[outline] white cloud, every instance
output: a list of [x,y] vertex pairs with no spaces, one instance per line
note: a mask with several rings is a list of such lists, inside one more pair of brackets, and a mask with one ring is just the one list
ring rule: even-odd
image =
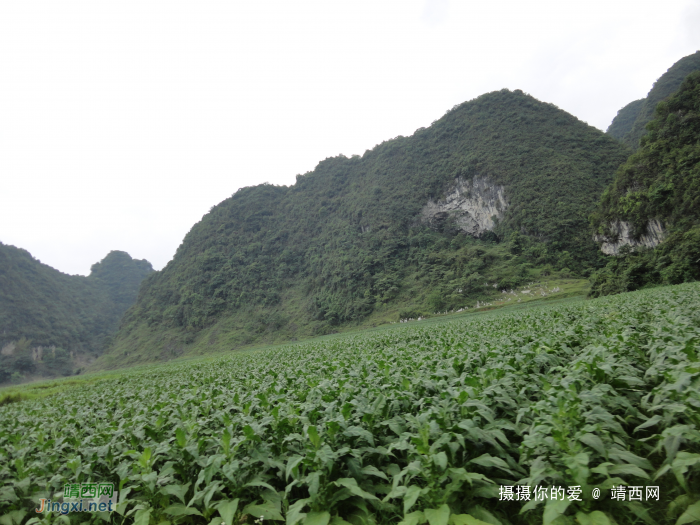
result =
[[426,0],[424,6],[422,17],[425,22],[432,25],[439,25],[447,19],[449,10],[449,0]]

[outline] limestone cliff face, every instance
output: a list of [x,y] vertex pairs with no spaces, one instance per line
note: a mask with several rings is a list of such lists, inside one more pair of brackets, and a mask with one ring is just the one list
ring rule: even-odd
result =
[[[44,355],[50,354],[55,358],[56,348],[55,344],[50,346],[38,346],[30,348],[33,361],[38,362],[42,361]],[[17,347],[16,342],[9,342],[0,349],[0,355],[6,356],[10,356],[14,354]],[[75,356],[75,351],[70,351],[71,359]]]
[[475,176],[472,180],[455,179],[455,183],[443,200],[434,201],[430,200],[422,209],[420,217],[421,221],[433,227],[437,227],[450,217],[454,218],[457,227],[466,234],[477,237],[488,231],[493,230],[495,226],[494,217],[500,219],[508,206],[503,187],[495,184],[487,177]]
[[643,235],[636,239],[632,236],[631,229],[631,225],[625,221],[616,221],[610,225],[610,229],[613,235],[609,237],[599,235],[595,237],[595,241],[602,242],[601,251],[608,255],[618,255],[622,246],[628,246],[633,250],[641,246],[652,248],[657,246],[665,239],[666,233],[664,226],[659,220],[653,219],[648,222],[647,227],[647,232]]

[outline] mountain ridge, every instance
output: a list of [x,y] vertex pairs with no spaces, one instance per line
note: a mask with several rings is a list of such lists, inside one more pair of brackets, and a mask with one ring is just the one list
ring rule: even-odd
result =
[[700,71],[695,71],[685,78],[678,91],[657,105],[654,119],[646,126],[647,134],[642,137],[640,147],[617,171],[613,183],[603,194],[600,203],[591,217],[591,223],[600,241],[611,246],[614,252],[622,257],[612,260],[593,277],[593,295],[604,295],[663,284],[673,284],[700,279]]
[[103,351],[113,333],[117,330],[122,314],[135,301],[141,279],[154,270],[148,261],[132,259],[126,252],[112,251],[100,261],[92,266],[90,276],[67,275],[35,259],[27,250],[0,243],[0,383],[10,380],[21,381],[23,376],[65,375],[95,358]]
[[[170,264],[144,281],[137,303],[126,314],[113,346],[100,363],[131,362],[147,355],[153,360],[176,357],[193,345],[218,347],[225,344],[231,347],[289,337],[327,333],[337,326],[363,322],[373,311],[404,307],[430,312],[459,307],[483,292],[483,281],[510,288],[546,267],[577,274],[604,263],[588,230],[588,215],[617,167],[628,155],[625,146],[553,105],[539,101],[521,91],[500,90],[456,106],[428,128],[421,128],[409,137],[399,137],[383,142],[361,156],[327,158],[289,187],[266,185],[243,188],[215,207],[189,231]],[[448,212],[436,222],[420,221],[421,210],[431,201],[443,200],[456,184],[486,177],[491,185],[504,187],[508,208],[478,240],[460,231],[460,217]]]
[[645,98],[630,103],[621,109],[608,128],[607,133],[617,138],[636,151],[640,146],[640,140],[646,132],[646,126],[653,118],[657,104],[677,91],[686,77],[694,71],[700,70],[700,50],[692,54],[684,57],[677,61],[663,74],[656,81]]

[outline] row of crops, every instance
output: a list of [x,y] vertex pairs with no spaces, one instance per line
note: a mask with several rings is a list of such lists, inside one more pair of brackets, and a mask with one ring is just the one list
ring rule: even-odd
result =
[[[375,332],[192,363],[156,367],[35,401],[0,406],[0,525],[45,523],[196,524],[279,523],[307,525],[380,524],[429,525],[694,523],[700,521],[700,287],[697,283],[518,312],[466,317],[458,321],[427,326],[415,323]],[[113,483],[120,496],[113,512],[34,512],[43,497],[59,502],[66,484]]]

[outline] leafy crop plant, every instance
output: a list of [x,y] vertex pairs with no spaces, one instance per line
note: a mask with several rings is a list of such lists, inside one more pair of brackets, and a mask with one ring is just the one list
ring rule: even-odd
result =
[[[192,362],[173,363],[135,371],[41,399],[0,406],[0,524],[6,525],[57,523],[178,524],[225,525],[268,522],[291,525],[394,524],[467,525],[494,524],[688,524],[700,521],[700,284],[692,283],[561,305],[470,315],[440,324],[405,323],[387,329]],[[35,512],[42,497],[60,501],[66,483],[113,483],[120,496],[113,512]]]

